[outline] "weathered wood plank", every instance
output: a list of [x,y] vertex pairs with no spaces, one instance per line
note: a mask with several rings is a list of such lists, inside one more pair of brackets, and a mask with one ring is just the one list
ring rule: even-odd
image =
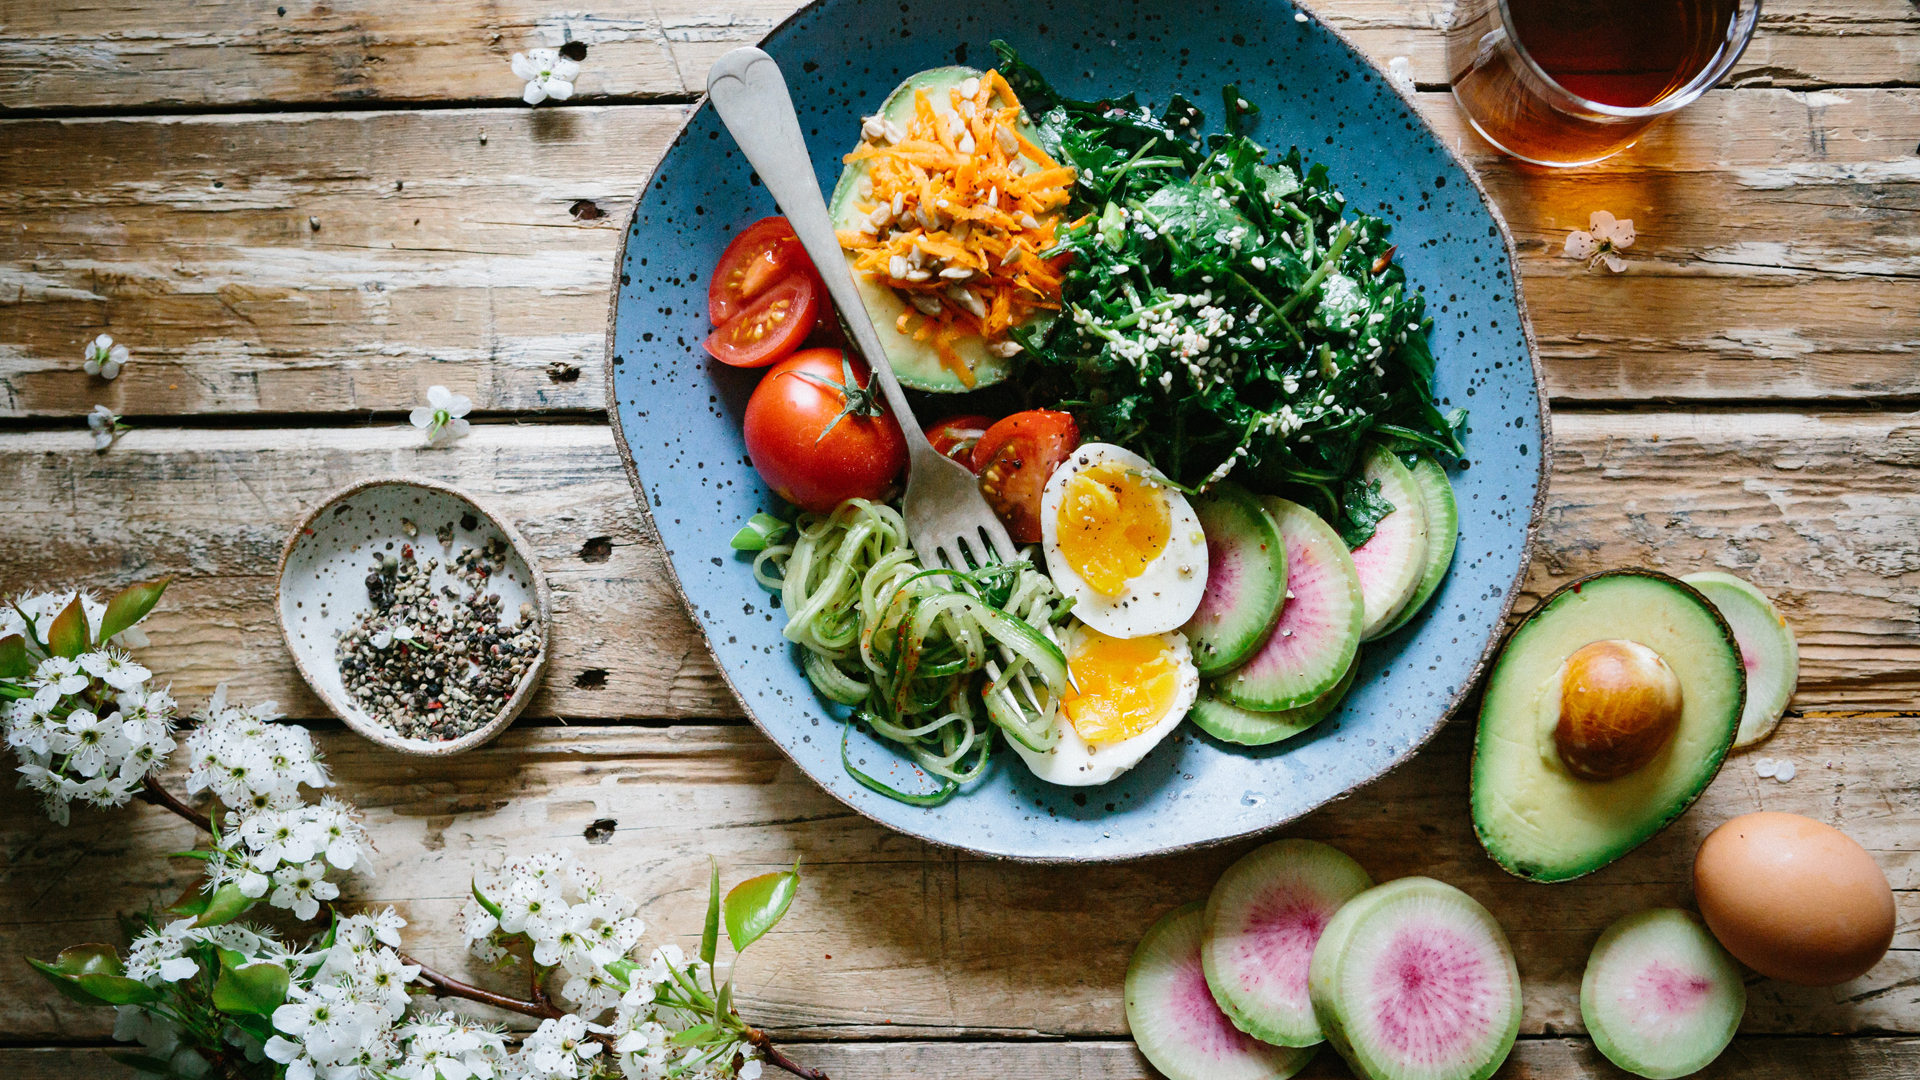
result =
[[[184,696],[201,697],[223,678],[249,694],[276,698],[298,716],[324,715],[288,663],[272,612],[273,571],[286,529],[331,491],[355,478],[385,472],[419,473],[457,483],[516,523],[539,552],[556,596],[554,663],[530,714],[590,718],[738,716],[738,712],[669,586],[659,548],[643,524],[604,426],[486,424],[451,449],[425,450],[413,428],[390,424],[372,428],[275,431],[136,430],[103,455],[93,454],[84,433],[47,432],[0,437],[0,592],[60,577],[107,586],[167,572],[182,575],[154,618],[152,663]],[[1801,709],[1910,709],[1920,688],[1920,501],[1912,496],[1920,469],[1920,419],[1910,414],[1674,413],[1558,416],[1556,476],[1528,592],[1536,596],[1574,576],[1620,565],[1649,565],[1680,573],[1720,566],[1746,575],[1775,597],[1802,640]]]
[[[996,1080],[1154,1080],[1158,1077],[1129,1041],[1011,1042],[875,1041],[787,1045],[783,1049],[801,1064],[816,1068],[839,1080],[919,1080],[930,1077],[984,1077]],[[1703,1080],[1900,1080],[1920,1072],[1920,1041],[1898,1037],[1847,1038],[1739,1038],[1711,1068],[1694,1075]],[[1585,1039],[1522,1039],[1494,1080],[1617,1080],[1621,1075]],[[20,1080],[95,1080],[122,1075],[124,1068],[111,1061],[104,1047],[0,1049],[0,1072]],[[1301,1080],[1330,1080],[1351,1075],[1330,1051],[1322,1051],[1299,1076]]]
[[[603,407],[603,325],[624,209],[685,114],[680,106],[549,110],[465,110],[121,121],[0,122],[0,416],[85,414],[97,401],[133,414],[404,411],[436,381],[472,396],[482,410],[522,412]],[[1920,202],[1920,90],[1815,94],[1774,91],[1718,92],[1617,164],[1550,174],[1475,152],[1522,245],[1525,288],[1557,400],[1920,398],[1920,256],[1912,223]],[[1592,275],[1560,253],[1566,232],[1601,207],[1635,219],[1641,234],[1628,275]],[[83,344],[104,329],[131,346],[137,359],[110,385],[84,375],[78,363]],[[1474,147],[1444,95],[1426,94],[1430,113],[1465,146]]]
[[[577,88],[584,98],[698,94],[709,63],[730,48],[753,43],[800,5],[788,0],[741,0],[718,10],[685,0],[653,4],[616,0],[585,12],[554,12],[526,2],[493,3],[465,0],[404,12],[367,0],[276,6],[221,0],[181,7],[156,0],[117,0],[107,3],[10,4],[0,55],[0,108],[133,109],[156,106],[206,107],[313,102],[510,101],[521,91],[506,62],[513,51],[580,41],[590,50]],[[1901,0],[1793,0],[1764,9],[1762,30],[1727,81],[1733,85],[1819,86],[1912,83],[1920,54],[1920,18]],[[1377,59],[1406,55],[1422,83],[1446,83],[1444,32],[1452,5],[1431,0],[1331,0],[1307,5]]]
[[[750,727],[701,727],[517,727],[492,746],[436,763],[388,753],[340,729],[319,736],[341,795],[361,807],[380,853],[377,876],[350,882],[349,898],[402,908],[410,950],[442,970],[469,970],[454,917],[476,861],[568,845],[640,902],[657,941],[697,937],[709,853],[731,880],[803,860],[805,884],[788,921],[749,957],[740,974],[747,1016],[795,1037],[1111,1037],[1125,1033],[1121,989],[1125,965],[1139,933],[1169,906],[1202,897],[1221,870],[1250,844],[1124,865],[1041,867],[977,860],[913,841],[857,816],[813,784]],[[1642,906],[1687,904],[1690,860],[1701,837],[1726,817],[1762,808],[1810,814],[1844,829],[1872,851],[1899,891],[1900,928],[1894,953],[1863,978],[1827,991],[1753,981],[1745,1028],[1749,1033],[1916,1032],[1920,1019],[1920,849],[1910,825],[1920,808],[1920,717],[1790,720],[1763,751],[1799,762],[1799,778],[1787,785],[1755,777],[1749,755],[1738,756],[1678,825],[1619,863],[1577,883],[1549,887],[1508,878],[1479,849],[1466,814],[1471,722],[1458,720],[1407,766],[1289,830],[1348,850],[1380,881],[1417,872],[1456,884],[1486,904],[1508,931],[1526,984],[1524,1030],[1530,1034],[1579,1032],[1578,978],[1600,929]],[[78,814],[69,829],[49,827],[26,792],[0,791],[0,841],[8,858],[0,890],[0,955],[48,956],[64,945],[113,935],[113,914],[177,896],[196,864],[161,857],[192,841],[188,828],[149,806]],[[111,1017],[49,997],[23,964],[0,965],[0,1028],[16,1040],[100,1038]],[[590,824],[616,822],[602,845],[582,841]]]

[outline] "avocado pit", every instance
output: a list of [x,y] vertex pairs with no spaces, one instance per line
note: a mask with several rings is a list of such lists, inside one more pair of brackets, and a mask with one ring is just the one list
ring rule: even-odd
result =
[[1614,638],[1586,644],[1567,657],[1549,683],[1543,704],[1553,716],[1552,737],[1558,760],[1569,773],[1585,781],[1607,781],[1631,774],[1648,764],[1671,739],[1681,720],[1684,694],[1678,677],[1658,652],[1638,642]]

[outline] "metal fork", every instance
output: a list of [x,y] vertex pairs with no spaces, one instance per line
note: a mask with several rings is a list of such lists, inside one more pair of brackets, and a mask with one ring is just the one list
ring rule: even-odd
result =
[[[980,491],[972,471],[934,449],[915,418],[894,373],[841,250],[782,73],[774,60],[759,48],[743,47],[724,54],[711,68],[708,79],[709,100],[785,216],[821,276],[903,432],[909,452],[909,468],[903,508],[910,544],[923,566],[957,569],[1013,560],[1017,549]],[[1024,671],[1014,680],[1036,712],[1048,711]],[[985,666],[990,678],[1000,678],[1000,666],[991,660]]]
[[864,306],[836,236],[782,73],[773,59],[761,49],[747,47],[729,51],[710,69],[708,98],[791,225],[825,283],[905,436],[910,457],[903,509],[911,545],[924,566],[959,568],[1013,559],[1017,549],[981,493],[973,472],[934,449],[915,419]]

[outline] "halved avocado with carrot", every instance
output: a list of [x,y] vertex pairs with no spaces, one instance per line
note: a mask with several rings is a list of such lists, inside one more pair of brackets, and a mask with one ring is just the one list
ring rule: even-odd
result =
[[[1012,372],[1014,347],[1004,334],[1005,324],[1019,325],[1033,298],[1034,290],[1014,287],[1013,278],[1058,295],[1057,271],[1037,256],[1037,239],[1050,236],[1058,209],[1026,217],[1041,228],[1014,227],[1025,239],[1025,254],[1008,258],[1004,236],[990,241],[973,221],[956,234],[963,220],[952,205],[919,208],[920,195],[932,191],[936,201],[985,199],[990,189],[1006,192],[1028,183],[1063,187],[1034,143],[1037,133],[1028,123],[1017,123],[996,152],[955,142],[954,129],[962,125],[949,91],[994,80],[994,76],[963,66],[928,69],[910,77],[891,93],[870,122],[879,131],[858,143],[829,200],[829,210],[857,285],[899,381],[910,388],[934,392],[964,392],[1000,382]],[[923,279],[891,285],[891,259],[875,241],[871,215],[884,207],[873,188],[873,162],[887,155],[917,155],[928,180],[926,186],[902,197],[899,220],[922,230],[925,261],[910,268]],[[919,106],[922,99],[945,130],[925,138],[915,137],[915,122],[928,126]],[[991,210],[1027,213],[996,192]],[[980,151],[964,170],[945,170],[938,164],[971,155]],[[973,269],[968,278],[941,277],[941,270]],[[1010,166],[1009,174],[993,177],[996,155]],[[996,104],[1012,94],[1000,81]]]
[[1614,570],[1579,579],[1548,596],[1510,635],[1487,680],[1473,760],[1471,805],[1476,834],[1495,861],[1515,876],[1540,881],[1563,881],[1600,869],[1650,838],[1681,814],[1715,777],[1738,731],[1747,692],[1739,646],[1728,624],[1705,595],[1674,577],[1648,570]]

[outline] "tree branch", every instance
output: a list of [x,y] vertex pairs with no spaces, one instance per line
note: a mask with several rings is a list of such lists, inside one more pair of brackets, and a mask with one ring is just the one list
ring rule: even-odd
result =
[[398,955],[403,964],[416,965],[420,968],[416,981],[430,987],[438,996],[464,999],[542,1019],[556,1019],[566,1014],[540,993],[540,1001],[527,1001],[479,988],[453,978],[402,953]]
[[788,1058],[773,1045],[771,1038],[766,1032],[756,1028],[749,1028],[748,1041],[770,1063],[804,1080],[830,1080],[826,1073],[799,1064]]
[[210,834],[213,832],[210,819],[186,804],[166,790],[150,773],[143,781],[143,790],[137,794],[143,801],[166,809],[183,818],[201,830]]

